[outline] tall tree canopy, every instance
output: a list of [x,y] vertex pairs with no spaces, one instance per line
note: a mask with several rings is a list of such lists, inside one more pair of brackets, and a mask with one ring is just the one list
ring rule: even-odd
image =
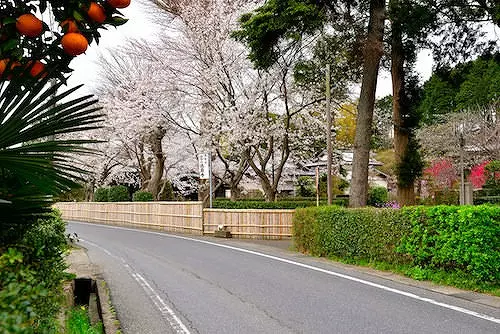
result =
[[475,109],[496,103],[500,100],[500,53],[494,54],[486,54],[473,61],[458,65],[453,68],[444,68],[437,70],[427,82],[423,85],[423,98],[419,106],[419,111],[423,116],[423,122],[427,124],[431,124],[438,120],[442,115],[450,112],[454,112],[466,109]]
[[[373,0],[369,2],[346,1],[276,0],[267,2],[252,13],[241,17],[241,29],[233,35],[244,42],[251,48],[250,57],[257,67],[266,68],[276,60],[280,53],[298,43],[303,43],[311,41],[306,37],[330,34],[336,36],[350,36],[341,39],[347,42],[336,49],[352,55],[363,62],[362,84],[358,108],[356,137],[354,142],[355,160],[353,166],[353,179],[351,189],[351,206],[364,206],[367,198],[368,182],[368,166],[373,109],[375,98],[375,90],[379,66],[383,51],[383,38],[385,11],[385,1],[379,0]],[[328,60],[334,69],[339,62],[333,57]]]

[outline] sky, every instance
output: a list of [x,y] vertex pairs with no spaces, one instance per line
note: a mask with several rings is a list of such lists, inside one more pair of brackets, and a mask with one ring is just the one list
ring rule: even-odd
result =
[[[149,19],[152,8],[144,5],[141,1],[133,0],[128,8],[123,9],[122,12],[129,21],[124,25],[117,28],[110,27],[108,31],[101,30],[102,37],[98,46],[94,43],[90,46],[86,53],[77,57],[72,62],[70,66],[75,70],[69,80],[69,86],[85,83],[84,89],[88,92],[93,92],[92,88],[99,80],[98,76],[99,64],[97,63],[98,55],[103,52],[111,52],[125,42],[127,38],[133,38],[149,40],[154,40],[154,38],[163,32]],[[428,79],[432,74],[432,70],[433,62],[430,50],[423,50],[418,55],[415,69],[419,75],[422,82]],[[377,98],[392,94],[392,87],[390,73],[382,69],[379,75],[376,94]],[[492,36],[500,36],[498,29],[491,27],[488,33]]]

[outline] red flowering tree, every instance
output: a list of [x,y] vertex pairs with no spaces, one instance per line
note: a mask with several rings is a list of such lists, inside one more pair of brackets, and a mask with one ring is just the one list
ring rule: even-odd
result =
[[491,161],[487,161],[475,166],[471,169],[471,172],[469,177],[469,181],[473,184],[474,188],[482,188],[485,184],[487,179],[487,175],[485,172],[486,167],[490,162]]
[[424,170],[424,176],[426,176],[436,190],[445,190],[452,189],[458,179],[457,174],[453,165],[451,161],[446,159],[438,160],[432,162],[430,167]]

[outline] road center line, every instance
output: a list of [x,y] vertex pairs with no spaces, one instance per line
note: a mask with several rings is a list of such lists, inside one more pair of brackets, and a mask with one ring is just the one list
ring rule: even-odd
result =
[[105,228],[123,230],[149,234],[159,235],[164,237],[191,241],[214,246],[229,249],[240,252],[262,257],[289,264],[341,278],[356,282],[361,284],[366,285],[424,302],[452,310],[478,318],[500,324],[500,319],[457,306],[445,303],[429,298],[424,297],[408,292],[358,278],[348,275],[328,270],[279,257],[228,245],[219,244],[214,242],[158,232],[148,231],[122,227],[104,225],[81,222],[71,222],[73,223],[97,226]]
[[124,259],[113,254],[106,249],[94,243],[80,238],[79,240],[103,251],[108,255],[113,258],[121,261],[124,266],[129,273],[139,285],[145,291],[147,295],[157,308],[165,319],[166,319],[173,330],[178,334],[190,334],[189,330],[182,322],[175,313],[151,286],[144,278],[143,276],[133,270],[130,265],[126,263]]

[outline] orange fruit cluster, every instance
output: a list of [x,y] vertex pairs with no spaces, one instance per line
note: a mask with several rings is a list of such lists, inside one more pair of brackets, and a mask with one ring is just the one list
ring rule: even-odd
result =
[[[83,53],[87,50],[89,43],[86,37],[80,32],[79,23],[72,18],[69,18],[59,22],[64,34],[61,40],[61,45],[65,53],[72,56],[76,56]],[[43,34],[44,28],[44,23],[33,14],[27,13],[19,16],[16,20],[16,29],[18,33],[29,38],[35,38]],[[103,24],[107,19],[105,7],[97,2],[90,2],[90,5],[85,9],[89,20],[94,23]],[[39,60],[31,60],[25,66],[32,77],[42,77],[46,75],[45,70],[45,64]],[[9,72],[22,64],[17,61],[12,61],[8,58],[4,59],[0,59],[0,78],[8,70]],[[124,8],[130,6],[131,0],[106,0],[107,7]],[[6,40],[7,36],[1,36],[0,41]],[[7,75],[7,79],[11,80],[11,75]]]

